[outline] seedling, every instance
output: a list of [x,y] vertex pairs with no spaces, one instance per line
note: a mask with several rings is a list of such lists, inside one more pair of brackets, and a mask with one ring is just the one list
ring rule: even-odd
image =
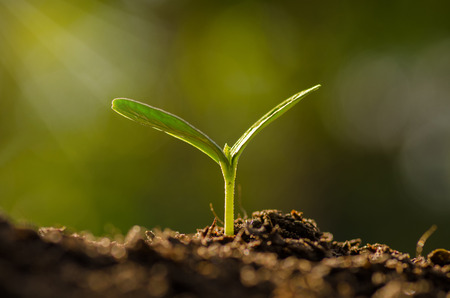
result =
[[263,116],[248,129],[238,140],[232,147],[225,144],[223,150],[210,138],[205,134],[181,118],[165,111],[134,100],[123,98],[117,98],[112,101],[112,109],[123,116],[142,124],[150,126],[192,145],[213,159],[221,168],[225,183],[225,210],[224,229],[226,235],[234,235],[234,195],[236,172],[239,158],[248,143],[259,131],[279,117],[292,107],[308,94],[318,89],[321,85],[317,85],[309,89],[300,92],[282,102]]

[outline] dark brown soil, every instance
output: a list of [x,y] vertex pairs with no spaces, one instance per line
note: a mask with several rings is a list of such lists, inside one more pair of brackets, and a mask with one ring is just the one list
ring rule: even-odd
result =
[[340,242],[333,241],[330,233],[321,232],[314,221],[303,217],[300,212],[293,211],[287,215],[273,209],[254,213],[250,219],[236,221],[236,235],[232,237],[224,236],[222,228],[213,224],[192,235],[181,234],[171,231],[146,231],[138,226],[131,229],[123,243],[113,241],[108,238],[91,239],[59,229],[47,228],[36,230],[14,226],[5,219],[0,217],[0,297],[234,297],[405,297],[450,297],[450,258],[447,250],[436,251],[428,258],[412,258],[408,255],[394,250],[383,244],[368,244],[362,247],[359,240]]

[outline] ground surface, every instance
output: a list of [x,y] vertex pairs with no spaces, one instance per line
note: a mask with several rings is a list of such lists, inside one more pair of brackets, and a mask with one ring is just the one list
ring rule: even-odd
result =
[[359,240],[333,242],[331,234],[321,232],[313,220],[303,218],[302,214],[295,211],[285,214],[273,209],[254,213],[250,219],[236,221],[236,236],[227,238],[215,223],[193,235],[185,235],[170,231],[148,231],[137,226],[130,230],[123,243],[106,238],[93,239],[53,228],[44,228],[37,231],[12,225],[5,218],[0,218],[0,297],[241,297],[440,297],[450,297],[450,256],[447,250],[436,251],[429,257],[414,258],[381,244],[361,245]]

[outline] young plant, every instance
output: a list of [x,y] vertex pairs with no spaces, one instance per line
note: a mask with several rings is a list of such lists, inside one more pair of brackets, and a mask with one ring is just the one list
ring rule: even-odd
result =
[[318,89],[321,85],[317,85],[309,89],[300,92],[282,102],[263,116],[248,129],[237,141],[231,148],[226,143],[222,149],[210,138],[205,134],[184,120],[177,116],[160,109],[130,99],[122,98],[117,98],[112,101],[112,109],[123,116],[142,124],[150,126],[192,145],[213,159],[220,167],[222,171],[225,183],[225,208],[224,229],[226,235],[234,235],[234,193],[236,173],[238,160],[242,152],[249,142],[259,131],[279,117],[291,108],[308,94]]

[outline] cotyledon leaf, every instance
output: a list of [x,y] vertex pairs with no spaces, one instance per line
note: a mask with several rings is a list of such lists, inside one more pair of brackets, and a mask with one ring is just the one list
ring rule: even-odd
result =
[[112,109],[126,118],[133,120],[141,124],[147,125],[164,132],[187,143],[188,143],[197,148],[206,154],[219,164],[222,162],[228,163],[228,160],[220,147],[205,134],[181,118],[165,111],[137,101],[125,98],[115,98],[112,103]]
[[238,159],[243,150],[251,139],[261,130],[266,126],[271,123],[291,108],[297,103],[304,97],[308,94],[318,89],[322,85],[316,85],[316,86],[300,92],[294,95],[282,102],[267,113],[263,116],[248,129],[238,140],[231,148],[230,153],[234,164]]

